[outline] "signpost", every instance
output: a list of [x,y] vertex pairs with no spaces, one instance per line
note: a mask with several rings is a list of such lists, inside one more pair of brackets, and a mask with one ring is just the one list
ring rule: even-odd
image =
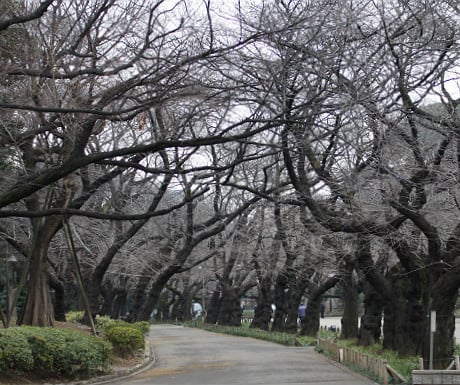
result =
[[434,334],[436,330],[436,311],[431,311],[430,320],[430,354],[429,369],[433,371],[433,352],[434,338]]

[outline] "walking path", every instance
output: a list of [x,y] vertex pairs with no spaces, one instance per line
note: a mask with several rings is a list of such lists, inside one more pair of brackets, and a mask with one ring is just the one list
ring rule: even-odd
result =
[[283,384],[298,385],[302,384],[331,385],[355,385],[374,384],[373,382],[331,361],[314,351],[312,347],[288,347],[256,339],[224,335],[191,328],[169,325],[153,325],[150,330],[149,341],[154,348],[157,362],[155,366],[127,379],[113,380],[107,384],[146,385],[263,385],[279,385]]

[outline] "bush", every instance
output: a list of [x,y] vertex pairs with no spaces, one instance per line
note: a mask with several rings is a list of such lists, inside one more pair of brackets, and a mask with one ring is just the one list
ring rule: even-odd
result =
[[208,331],[239,336],[256,338],[281,344],[288,346],[296,346],[296,336],[293,334],[278,332],[264,331],[266,330],[248,328],[237,326],[228,326],[209,324],[191,324],[195,327],[201,328]]
[[126,323],[125,321],[117,320],[113,319],[108,316],[103,316],[97,315],[95,318],[95,325],[97,330],[101,331],[105,331],[106,328],[113,325],[122,323]]
[[125,322],[127,321],[117,319],[113,319],[108,316],[101,316],[97,315],[96,318],[96,328],[104,332],[105,333],[107,329],[114,326],[118,326],[131,327],[140,330],[143,335],[147,334],[149,330],[150,324],[148,321],[141,321],[133,323]]
[[83,321],[85,311],[71,311],[67,313],[66,314],[66,320],[67,322],[76,323],[82,323]]
[[79,374],[93,374],[105,371],[109,368],[112,356],[112,348],[110,344],[95,337],[77,331],[66,329],[32,327],[24,326],[22,327],[5,329],[1,331],[0,343],[1,349],[0,367],[2,373],[8,374],[32,372],[41,374],[51,377],[66,375],[67,376],[75,376]]
[[110,363],[111,353],[111,347],[104,341],[80,332],[72,330],[52,328],[36,328],[28,327],[24,329],[30,331],[30,335],[29,339],[35,359],[36,370],[55,375],[83,373],[93,374],[98,372],[107,370]]
[[145,335],[149,332],[150,324],[148,321],[140,321],[132,324],[128,324],[128,325],[137,329],[140,330],[143,335]]
[[130,326],[118,325],[111,325],[105,329],[105,337],[113,346],[114,352],[122,357],[132,356],[135,352],[139,350],[144,349],[144,336],[140,329],[127,324]]
[[34,359],[32,350],[28,342],[27,336],[22,333],[19,329],[15,328],[6,329],[0,330],[0,373],[15,373],[17,374],[30,371],[34,368]]

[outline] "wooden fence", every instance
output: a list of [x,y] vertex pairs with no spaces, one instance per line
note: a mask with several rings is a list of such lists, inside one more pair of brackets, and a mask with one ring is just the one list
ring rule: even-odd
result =
[[339,346],[336,343],[322,339],[318,339],[318,345],[325,351],[327,351],[332,359],[343,364],[358,367],[379,377],[384,384],[388,384],[389,380],[389,376],[396,378],[405,383],[406,379],[401,376],[392,368],[388,365],[386,360],[365,354],[353,349]]

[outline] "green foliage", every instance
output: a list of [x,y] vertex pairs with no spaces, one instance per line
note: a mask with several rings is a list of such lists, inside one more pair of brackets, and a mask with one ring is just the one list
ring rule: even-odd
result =
[[[108,316],[103,316],[97,315],[95,319],[96,329],[104,334],[105,338],[113,347],[114,353],[122,357],[133,355],[137,351],[143,349],[145,344],[144,335],[148,333],[151,324],[147,321],[143,321],[132,323],[132,324],[122,320],[113,319]],[[73,322],[81,322],[83,319],[84,312],[71,312],[66,315],[68,321]]]
[[106,371],[110,366],[112,355],[112,348],[109,343],[92,336],[77,331],[66,329],[31,327],[22,326],[22,327],[3,329],[0,334],[0,366],[2,373],[9,374],[30,372],[43,374],[47,376],[75,376],[79,374],[93,374]]
[[453,357],[454,356],[458,356],[456,355],[460,356],[460,345],[458,344],[457,343],[454,347]]
[[76,323],[82,323],[83,321],[84,315],[84,311],[71,311],[67,313],[66,314],[66,320],[67,322]]
[[329,341],[333,341],[338,339],[340,333],[336,331],[335,332],[331,330],[325,329],[320,329],[317,334],[318,338],[320,338]]
[[32,350],[28,342],[28,337],[16,328],[5,329],[0,330],[0,373],[21,373],[33,370],[34,366],[34,359]]
[[101,331],[105,333],[107,329],[113,326],[121,326],[134,328],[139,330],[144,335],[148,333],[151,324],[147,321],[141,321],[133,323],[129,323],[123,320],[118,320],[113,319],[108,316],[101,316],[97,315],[96,318],[96,328]]
[[297,337],[293,334],[267,331],[259,329],[254,329],[245,327],[241,327],[235,326],[236,327],[218,325],[204,324],[195,322],[188,325],[195,327],[198,327],[208,331],[239,336],[256,338],[273,342],[289,346],[294,346],[298,344]]
[[304,346],[316,346],[317,342],[317,338],[316,337],[306,336],[301,336],[297,337],[297,339],[303,347]]
[[401,375],[406,378],[411,378],[413,370],[417,369],[419,364],[419,356],[409,356],[401,357],[397,352],[383,348],[383,344],[377,344],[366,346],[358,345],[356,340],[337,340],[337,344],[342,347],[347,347],[360,352],[374,357],[378,357],[386,360],[389,365]]
[[149,332],[150,327],[150,323],[147,321],[140,321],[129,325],[138,329],[145,335]]
[[108,316],[103,316],[97,315],[95,319],[95,323],[96,329],[100,331],[104,331],[108,326],[114,325],[118,323],[123,323],[124,321],[119,320],[115,320],[111,318]]
[[105,333],[105,337],[113,346],[114,352],[122,357],[132,356],[135,352],[144,349],[144,336],[141,330],[128,324],[130,326],[118,325],[114,324],[107,327],[104,332]]
[[243,313],[242,316],[244,317],[253,318],[254,316],[254,310],[252,309],[245,309],[244,311],[243,309]]

